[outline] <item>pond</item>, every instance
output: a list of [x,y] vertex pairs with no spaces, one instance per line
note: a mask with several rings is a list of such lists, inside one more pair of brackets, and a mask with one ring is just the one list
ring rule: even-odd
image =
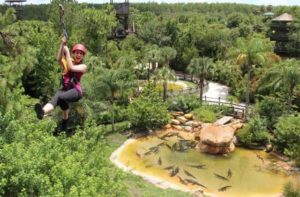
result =
[[183,191],[192,192],[199,190],[204,191],[204,193],[211,196],[234,197],[255,197],[260,196],[269,197],[279,196],[283,189],[284,184],[290,181],[294,182],[299,181],[299,175],[288,175],[281,171],[272,169],[272,165],[277,159],[262,151],[256,151],[237,148],[233,153],[226,155],[211,155],[197,152],[192,148],[182,150],[174,148],[179,136],[172,136],[161,140],[162,133],[160,137],[155,135],[136,139],[130,139],[112,155],[111,159],[120,167],[127,171],[130,171],[145,178],[158,186],[165,188],[169,187],[174,189],[178,189]]

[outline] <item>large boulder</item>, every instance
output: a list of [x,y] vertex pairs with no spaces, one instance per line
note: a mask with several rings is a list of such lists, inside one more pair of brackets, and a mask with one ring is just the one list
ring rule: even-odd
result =
[[196,146],[196,150],[213,154],[225,154],[231,152],[233,152],[235,148],[234,141],[234,136],[235,132],[239,127],[240,126],[226,125],[219,125],[212,124],[204,126],[198,134],[200,136],[195,136],[195,139],[199,139],[200,140]]
[[235,147],[234,143],[230,143],[230,145],[229,146],[225,146],[221,147],[222,146],[216,147],[218,146],[213,146],[202,143],[198,143],[196,146],[196,151],[209,153],[210,154],[224,154],[229,153],[234,151]]
[[208,145],[220,147],[229,146],[233,139],[234,135],[234,130],[232,127],[221,125],[211,125],[206,127],[201,130],[200,138],[202,142],[203,143]]

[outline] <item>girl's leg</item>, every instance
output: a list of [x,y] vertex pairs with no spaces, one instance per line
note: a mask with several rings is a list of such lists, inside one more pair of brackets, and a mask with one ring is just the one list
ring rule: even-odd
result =
[[62,122],[60,127],[60,131],[66,131],[68,130],[69,114],[69,107],[68,103],[71,102],[75,102],[79,100],[80,98],[80,97],[77,90],[76,89],[73,89],[69,90],[60,95],[59,99],[58,104],[63,111],[63,117]]
[[68,113],[69,115],[68,106],[68,102],[74,102],[78,101],[81,97],[78,92],[75,88],[74,88],[67,91],[58,91],[52,99],[42,108],[43,107],[39,104],[35,104],[35,109],[37,116],[38,119],[42,119],[44,115],[52,111],[56,106],[62,102],[63,104],[67,106],[66,108],[61,106],[62,110],[64,111],[63,114],[63,119],[68,119]]
[[54,109],[54,107],[51,103],[47,103],[43,108],[44,113],[46,114],[50,112]]
[[59,90],[51,100],[43,107],[42,106],[42,105],[38,103],[35,105],[35,109],[36,115],[38,119],[43,119],[44,115],[45,114],[46,114],[52,111],[56,106],[58,102],[59,98],[60,95],[63,94],[63,91]]
[[65,109],[67,110],[63,110],[63,120],[62,121],[60,130],[63,131],[67,131],[68,129],[69,115],[69,109]]
[[67,120],[69,117],[69,109],[65,109],[67,110],[63,110],[63,120]]

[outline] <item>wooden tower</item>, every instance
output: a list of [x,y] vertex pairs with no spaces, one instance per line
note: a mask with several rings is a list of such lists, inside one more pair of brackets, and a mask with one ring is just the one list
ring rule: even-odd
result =
[[129,0],[125,0],[125,2],[121,3],[114,3],[113,0],[110,0],[110,3],[113,4],[114,7],[116,11],[116,16],[118,20],[118,24],[116,28],[113,30],[112,35],[113,38],[125,38],[126,36],[127,35],[134,32],[133,28],[129,25]]
[[285,13],[273,19],[272,18],[271,27],[271,33],[270,38],[272,41],[276,41],[274,52],[281,54],[288,54],[288,50],[286,46],[288,44],[289,40],[290,25],[293,21],[294,20],[292,15]]
[[5,2],[8,6],[13,7],[16,11],[16,15],[18,20],[22,18],[23,7],[22,3],[26,2],[26,0],[5,0]]

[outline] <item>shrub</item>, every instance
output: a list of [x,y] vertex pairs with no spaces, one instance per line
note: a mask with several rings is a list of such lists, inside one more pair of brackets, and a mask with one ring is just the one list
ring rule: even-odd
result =
[[198,97],[191,95],[193,96],[186,96],[180,95],[182,96],[175,97],[169,100],[170,103],[169,110],[174,111],[183,111],[185,113],[189,112],[199,107],[200,107],[200,102]]
[[106,196],[110,195],[117,196],[124,196],[126,192],[125,187],[121,182],[123,176],[119,170],[111,170],[112,166],[108,159],[110,153],[107,142],[101,137],[103,130],[93,125],[85,128],[85,131],[79,131],[71,138],[65,138],[63,135],[57,138],[53,137],[51,133],[55,126],[53,123],[49,125],[49,121],[45,120],[36,125],[31,121],[15,121],[10,124],[10,131],[15,133],[14,141],[1,147],[0,158],[1,158],[0,173],[1,178],[0,187],[0,195],[3,196]]
[[249,147],[252,143],[252,137],[253,135],[251,131],[250,133],[250,128],[249,124],[247,124],[242,127],[242,128],[238,130],[237,135],[236,134],[239,143],[247,147],[248,145]]
[[300,123],[299,125],[300,119],[300,117],[297,113],[296,115],[288,116],[282,116],[275,125],[274,136],[275,137],[274,142],[275,147],[278,151],[282,152],[287,155],[291,156],[294,155],[294,151],[295,147],[299,144],[300,138]]
[[277,122],[279,117],[285,112],[283,103],[272,97],[264,97],[264,99],[257,104],[259,105],[256,106],[258,114],[266,119],[268,128],[273,128],[276,123]]
[[286,197],[300,197],[300,187],[299,185],[294,187],[292,183],[291,182],[287,183],[284,187],[284,189],[283,196]]
[[[119,122],[123,121],[127,119],[127,109],[123,108],[125,107],[117,106],[115,104],[114,109],[114,118],[115,122]],[[97,117],[97,122],[100,124],[110,124],[111,122],[111,112],[109,111],[105,111],[100,113],[99,113]]]
[[232,107],[221,105],[203,105],[202,108],[205,109],[212,111],[217,114],[217,118],[219,118],[225,115],[233,114],[234,112],[234,108]]
[[266,122],[265,119],[264,119],[259,116],[255,116],[251,119],[250,119],[249,123],[246,125],[241,129],[239,131],[237,134],[237,137],[240,143],[246,146],[255,145],[264,145],[270,142],[270,140],[271,136],[267,130],[266,126]]
[[128,109],[129,119],[134,129],[135,128],[140,130],[147,129],[157,129],[161,127],[169,122],[170,118],[167,108],[168,108],[167,104],[163,102],[157,90],[154,85],[149,83],[144,89],[141,95],[132,102]]
[[295,161],[296,166],[300,167],[300,144],[294,144],[290,146],[288,150],[287,148],[285,151],[285,155],[286,154],[292,157]]
[[201,107],[196,109],[192,112],[196,119],[197,119],[204,122],[215,122],[217,118],[215,112],[210,109],[208,109],[204,107]]
[[[107,159],[111,153],[108,142],[103,138],[104,129],[91,124],[86,126],[83,130],[78,130],[76,134],[70,138],[67,138],[63,135],[54,138],[52,134],[55,129],[56,123],[48,117],[41,121],[36,119],[34,112],[31,107],[27,108],[24,107],[21,115],[17,119],[18,110],[12,109],[4,114],[0,114],[0,158],[1,162],[0,167],[0,196],[110,196],[126,196],[126,190],[124,184],[122,183],[123,175],[121,171],[116,169],[112,170],[112,163]],[[20,100],[23,104],[24,100]]]

